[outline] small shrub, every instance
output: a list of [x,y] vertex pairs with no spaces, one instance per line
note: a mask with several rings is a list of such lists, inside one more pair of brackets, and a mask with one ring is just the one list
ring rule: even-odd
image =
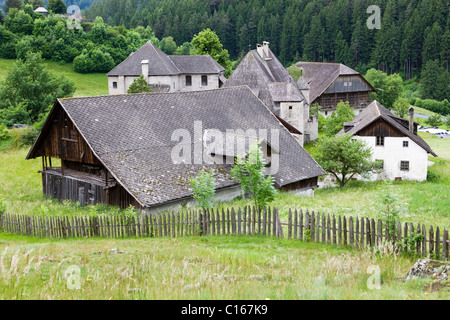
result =
[[435,171],[428,170],[427,177],[427,181],[431,182],[436,183],[440,181],[441,177],[438,173],[434,172]]
[[0,213],[2,213],[6,212],[7,208],[7,204],[5,200],[1,199],[0,200]]
[[11,134],[13,138],[14,142],[14,147],[19,148],[24,148],[32,146],[36,139],[39,133],[38,131],[33,128],[29,127],[27,128],[19,129],[15,129],[11,130]]
[[443,122],[441,118],[441,115],[437,114],[434,115],[430,116],[429,117],[429,118],[425,120],[425,123],[430,126],[434,127],[438,127],[443,124]]
[[193,193],[193,198],[197,201],[197,206],[204,209],[208,209],[213,207],[215,203],[215,193],[216,185],[215,172],[214,170],[208,171],[204,170],[199,173],[197,177],[190,180],[190,186]]
[[11,133],[10,132],[7,128],[5,124],[1,124],[0,127],[0,142],[2,142],[7,141],[12,139]]

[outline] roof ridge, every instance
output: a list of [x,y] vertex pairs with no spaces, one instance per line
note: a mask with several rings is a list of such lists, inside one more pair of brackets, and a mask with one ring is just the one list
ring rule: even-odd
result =
[[142,93],[126,94],[128,93],[122,94],[106,95],[88,96],[79,97],[65,98],[56,98],[59,102],[76,100],[87,99],[99,98],[106,97],[134,96],[143,95],[160,95],[167,94],[165,95],[178,94],[191,94],[207,92],[224,90],[239,89],[247,88],[251,91],[254,92],[247,86],[249,85],[236,85],[236,86],[217,88],[207,89],[199,91],[186,91],[164,92],[152,92]]
[[[169,70],[169,69],[164,60],[156,49],[154,45],[154,44],[149,41],[152,45],[152,49],[153,49],[160,59],[162,63],[170,75],[174,74]],[[168,55],[163,52],[165,55],[170,61],[177,70],[181,73],[181,71],[175,64],[172,60],[169,55]]]

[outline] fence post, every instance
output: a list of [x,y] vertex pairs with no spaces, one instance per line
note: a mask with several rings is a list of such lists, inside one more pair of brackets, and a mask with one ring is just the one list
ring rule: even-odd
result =
[[3,222],[4,216],[4,212],[0,212],[0,231],[4,231],[3,228]]
[[275,208],[274,211],[276,211],[276,221],[277,229],[276,227],[277,232],[276,233],[278,238],[284,238],[283,233],[280,217],[280,216],[279,212],[277,208]]
[[444,229],[443,234],[443,247],[442,258],[443,260],[447,260],[448,258],[449,244],[446,242],[449,240],[448,235],[448,230],[446,229]]

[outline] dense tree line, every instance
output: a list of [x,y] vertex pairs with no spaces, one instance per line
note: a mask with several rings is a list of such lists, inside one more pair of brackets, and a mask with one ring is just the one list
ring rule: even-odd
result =
[[[216,32],[233,59],[243,55],[248,49],[265,40],[270,41],[272,50],[279,56],[282,63],[288,65],[299,60],[342,62],[364,73],[372,66],[389,74],[401,72],[407,80],[419,74],[422,68],[429,60],[436,60],[448,71],[450,56],[450,18],[447,0],[339,0],[335,1],[323,0],[202,0],[197,1],[187,0],[170,1],[152,0],[104,0],[94,3],[86,13],[88,17],[102,16],[106,23],[113,25],[134,28],[138,26],[150,26],[158,38],[172,36],[175,42],[180,44],[191,40],[193,35],[203,29],[210,28]],[[366,25],[369,15],[367,9],[369,5],[378,5],[381,10],[381,29],[369,29]]]

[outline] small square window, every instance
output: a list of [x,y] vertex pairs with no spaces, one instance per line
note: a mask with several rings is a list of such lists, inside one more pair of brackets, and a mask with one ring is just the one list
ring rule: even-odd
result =
[[376,139],[376,146],[384,146],[384,137],[382,136],[377,136]]
[[117,89],[118,85],[117,82],[113,82],[113,89]]
[[408,148],[409,146],[409,141],[403,141],[403,146],[404,148]]
[[403,171],[409,171],[409,161],[401,161],[400,166],[400,170]]

